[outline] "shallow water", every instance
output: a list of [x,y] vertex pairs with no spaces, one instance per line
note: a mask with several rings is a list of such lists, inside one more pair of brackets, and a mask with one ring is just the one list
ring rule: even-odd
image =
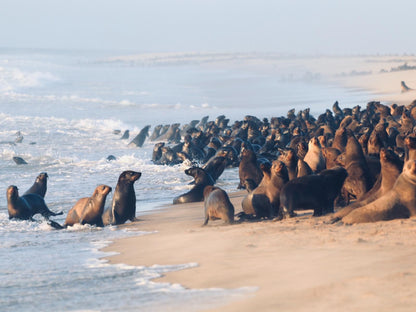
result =
[[[226,300],[230,297],[242,295],[251,290],[189,290],[177,285],[153,283],[151,279],[165,272],[198,265],[138,267],[110,265],[98,259],[105,255],[97,249],[114,239],[131,235],[146,235],[110,227],[99,229],[88,226],[80,226],[60,231],[53,230],[38,216],[38,222],[12,221],[8,219],[5,193],[8,185],[17,185],[22,193],[30,187],[40,172],[47,172],[49,176],[46,202],[51,210],[65,212],[62,216],[53,217],[56,222],[63,223],[67,212],[79,198],[90,196],[97,185],[106,184],[114,188],[120,173],[125,170],[142,171],[142,177],[135,184],[138,215],[166,203],[171,203],[172,198],[187,190],[190,179],[183,172],[188,166],[155,166],[151,161],[153,142],[146,141],[142,148],[127,147],[129,140],[120,140],[120,135],[113,134],[113,129],[130,130],[130,140],[145,126],[177,122],[186,123],[209,114],[211,121],[222,113],[233,121],[251,113],[261,118],[285,115],[288,109],[311,107],[312,113],[323,111],[337,99],[345,106],[361,105],[365,93],[353,92],[306,78],[301,68],[295,68],[294,76],[285,71],[270,73],[252,70],[240,64],[204,63],[187,62],[186,55],[173,62],[157,63],[145,59],[137,63],[122,58],[116,63],[107,58],[116,54],[85,53],[66,51],[0,50],[0,190],[4,191],[0,207],[0,311],[58,310],[63,311],[102,311],[127,310],[138,311],[197,310]],[[217,182],[228,191],[236,190],[239,171],[228,168]],[[17,166],[12,160],[12,156],[21,156],[29,165]],[[24,136],[23,143],[13,144],[18,130]],[[118,158],[110,163],[106,159],[109,154]],[[111,193],[107,200],[107,206],[111,200]]]

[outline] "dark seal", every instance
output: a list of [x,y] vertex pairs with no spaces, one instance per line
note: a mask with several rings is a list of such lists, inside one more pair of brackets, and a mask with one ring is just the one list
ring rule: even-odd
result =
[[149,135],[149,133],[150,125],[148,125],[144,127],[139,133],[128,145],[129,146],[133,146],[142,147],[145,141],[146,137],[150,136]]
[[24,194],[24,195],[31,194],[36,194],[44,198],[47,190],[47,180],[48,176],[46,172],[41,172],[37,177],[34,183]]
[[340,193],[343,184],[347,176],[347,171],[341,167],[337,168],[324,170],[320,173],[316,175],[311,175],[302,177],[289,181],[282,189],[280,195],[280,209],[279,216],[293,216],[295,210],[313,209],[314,211],[313,216],[320,216],[334,211],[334,201]]
[[116,225],[125,223],[128,220],[132,221],[135,219],[136,209],[136,197],[134,189],[134,182],[141,177],[141,172],[137,172],[128,170],[121,173],[119,177],[118,181],[113,197],[111,207],[106,210],[103,214],[103,225]]
[[15,157],[14,155],[13,160],[17,165],[24,165],[28,164],[23,158],[16,156]]
[[214,185],[214,182],[212,178],[204,169],[197,167],[192,167],[186,170],[185,169],[185,174],[193,177],[194,179],[193,183],[194,185],[192,189],[188,192],[177,197],[173,199],[173,204],[177,204],[195,202],[199,202],[204,200],[204,196],[203,193],[206,186],[210,185]]
[[6,192],[8,207],[9,219],[31,220],[34,215],[40,213],[46,220],[51,216],[61,215],[62,212],[57,213],[50,211],[42,197],[36,194],[29,194],[23,195],[19,197],[18,189],[15,185],[8,186],[7,193]]

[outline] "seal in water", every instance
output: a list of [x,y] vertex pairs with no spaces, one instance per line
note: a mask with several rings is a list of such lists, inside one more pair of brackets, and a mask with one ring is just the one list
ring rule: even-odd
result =
[[28,164],[23,158],[16,156],[15,157],[14,155],[13,160],[17,165],[23,165]]
[[77,223],[82,225],[86,224],[95,225],[100,227],[104,226],[102,219],[102,216],[107,195],[112,191],[111,187],[104,185],[99,185],[94,191],[91,197],[87,197],[79,199],[75,205],[69,211],[64,224],[63,227],[71,226]]
[[214,182],[212,178],[204,169],[197,167],[192,167],[186,170],[185,169],[185,174],[194,177],[193,187],[190,191],[177,197],[173,199],[173,204],[187,203],[194,202],[199,202],[204,200],[203,192],[206,186],[210,185],[214,185]]
[[147,136],[149,136],[149,133],[150,125],[148,125],[144,127],[139,133],[128,145],[129,146],[133,146],[142,147],[144,143]]
[[135,181],[141,177],[141,172],[137,172],[129,170],[121,173],[119,177],[118,181],[113,197],[111,207],[103,212],[103,224],[106,225],[112,224],[111,225],[123,224],[128,220],[132,221],[135,219],[136,209],[136,197],[133,185]]
[[36,194],[29,194],[23,195],[19,198],[18,188],[13,185],[8,187],[6,195],[7,196],[9,219],[14,218],[24,220],[31,220],[34,215],[40,213],[44,218],[48,220],[50,216],[54,216],[64,214],[61,212],[57,213],[50,211],[42,197]]
[[203,194],[204,196],[204,201],[205,221],[203,225],[207,225],[209,220],[223,219],[225,223],[230,224],[234,222],[234,207],[231,202],[226,192],[221,188],[209,185],[205,187]]
[[46,172],[41,172],[37,177],[34,183],[24,194],[24,195],[31,194],[36,194],[44,198],[47,190],[47,180],[48,176]]

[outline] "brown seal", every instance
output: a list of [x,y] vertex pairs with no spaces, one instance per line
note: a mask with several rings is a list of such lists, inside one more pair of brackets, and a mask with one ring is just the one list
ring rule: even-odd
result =
[[254,181],[258,185],[261,181],[263,177],[263,174],[257,163],[257,157],[254,151],[244,148],[241,153],[241,160],[239,166],[239,172],[240,182],[238,186],[239,190],[240,189],[244,188],[244,182],[246,179],[250,179]]
[[29,194],[23,195],[19,197],[18,188],[13,185],[8,187],[6,195],[7,196],[9,219],[14,218],[24,220],[31,220],[34,215],[40,213],[45,219],[49,219],[50,216],[62,215],[62,212],[57,213],[50,211],[42,197],[36,194]]
[[337,148],[331,147],[326,147],[322,149],[322,152],[325,158],[326,168],[327,169],[331,169],[338,166],[340,164],[337,164],[336,160],[339,155],[341,154],[339,150]]
[[64,224],[63,227],[71,226],[78,223],[82,225],[86,224],[95,225],[100,227],[104,226],[102,219],[102,216],[107,195],[111,192],[111,187],[104,185],[98,185],[94,191],[91,197],[87,197],[79,199],[73,207],[69,211]]
[[207,225],[209,220],[222,219],[226,223],[230,224],[234,222],[234,207],[231,202],[226,192],[220,188],[211,185],[205,187],[204,192],[204,202],[205,220],[203,225]]
[[24,194],[24,195],[29,194],[36,194],[44,198],[47,190],[47,180],[48,176],[46,172],[41,172],[37,177],[34,183]]
[[381,148],[389,146],[388,145],[388,135],[386,130],[388,125],[388,123],[383,119],[382,118],[371,133],[368,140],[367,151],[368,155],[374,155],[378,156],[380,152]]
[[416,160],[410,160],[405,163],[402,172],[397,179],[392,189],[376,200],[364,206],[354,210],[344,217],[342,219],[342,223],[347,224],[362,223],[396,219],[401,218],[408,218],[416,215]]
[[358,142],[352,132],[349,132],[349,135],[345,151],[345,154],[341,154],[340,156],[343,156],[345,165],[344,168],[348,171],[348,176],[344,182],[343,191],[345,199],[348,204],[350,196],[358,200],[367,192],[371,189],[372,185],[372,178],[367,162],[360,144]]
[[370,203],[379,198],[385,194],[392,189],[399,175],[402,173],[403,163],[397,155],[392,150],[383,148],[380,152],[381,172],[379,176],[372,189],[367,192],[360,200],[353,203],[336,212],[331,218],[331,223],[338,221],[355,209],[361,207]]
[[240,216],[250,215],[256,218],[270,218],[276,215],[279,209],[280,201],[280,191],[285,183],[289,182],[288,172],[286,167],[283,162],[276,160],[271,165],[267,163],[261,165],[261,169],[263,172],[263,178],[259,185],[242,200],[242,207],[244,214]]
[[298,158],[295,151],[293,149],[289,148],[284,150],[279,150],[280,154],[279,158],[278,159],[284,163],[288,171],[289,180],[292,180],[296,178],[298,173]]

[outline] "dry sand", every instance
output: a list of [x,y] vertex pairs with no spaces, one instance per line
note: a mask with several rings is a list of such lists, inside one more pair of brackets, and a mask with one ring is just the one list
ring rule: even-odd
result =
[[[236,288],[248,286],[258,287],[257,291],[243,298],[218,307],[215,311],[409,311],[416,310],[416,218],[350,226],[326,224],[327,217],[313,218],[311,212],[302,213],[297,217],[279,222],[265,221],[227,225],[222,225],[222,221],[211,222],[205,227],[201,227],[203,220],[203,202],[163,207],[161,211],[141,216],[139,221],[124,225],[140,231],[154,232],[153,234],[122,239],[104,249],[121,253],[109,258],[110,262],[149,266],[154,264],[167,265],[197,262],[199,267],[169,273],[155,281],[175,283],[191,288]],[[362,58],[348,59],[350,68],[344,72],[372,70],[372,74],[342,77],[342,83],[350,87],[359,87],[374,91],[378,95],[374,100],[408,104],[416,98],[416,91],[400,93],[400,81],[405,80],[410,87],[416,88],[416,70],[387,73],[379,73],[380,69],[398,66],[397,62],[388,63],[389,59],[376,58],[371,63]],[[245,193],[241,192],[230,195],[237,212],[241,210],[241,201]],[[345,62],[339,65],[348,67]]]

